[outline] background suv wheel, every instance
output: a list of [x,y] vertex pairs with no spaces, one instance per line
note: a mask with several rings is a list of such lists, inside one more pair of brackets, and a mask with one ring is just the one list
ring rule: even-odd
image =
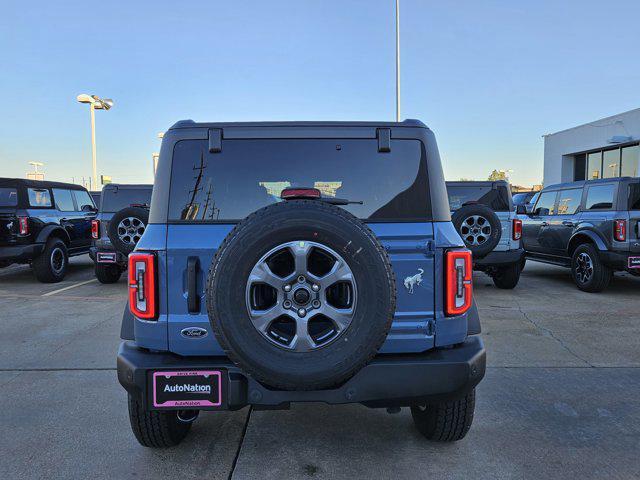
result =
[[60,239],[55,237],[48,239],[43,252],[33,260],[32,267],[36,277],[40,282],[47,283],[56,283],[62,281],[65,277],[68,265],[68,256],[66,244]]
[[582,244],[573,253],[571,264],[571,269],[574,280],[578,288],[581,290],[592,293],[603,291],[610,283],[613,275],[613,271],[602,263],[598,252],[594,246],[590,244]]

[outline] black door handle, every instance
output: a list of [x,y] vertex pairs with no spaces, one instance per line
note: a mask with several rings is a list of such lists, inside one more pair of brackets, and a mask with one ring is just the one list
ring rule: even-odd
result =
[[574,222],[570,221],[563,221],[562,224],[566,226],[571,227],[575,226]]
[[549,225],[548,222],[544,221],[541,223],[541,226],[547,226]]
[[197,292],[197,275],[199,268],[199,261],[198,257],[188,257],[187,262],[187,304],[189,313],[200,313],[200,299]]

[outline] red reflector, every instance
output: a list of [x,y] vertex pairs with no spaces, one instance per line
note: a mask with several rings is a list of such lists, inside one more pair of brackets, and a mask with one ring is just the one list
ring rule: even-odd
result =
[[93,219],[91,223],[91,235],[93,239],[98,239],[99,237],[99,227],[100,223],[99,220],[98,220]]
[[626,236],[627,224],[626,220],[622,219],[623,220],[615,220],[614,225],[614,231],[615,239],[618,241],[626,241]]
[[513,222],[513,229],[512,227],[513,235],[512,233],[513,240],[520,240],[522,236],[522,221],[519,219],[514,219]]
[[307,198],[321,198],[321,191],[315,188],[284,188],[281,193],[281,198],[284,199]]
[[445,255],[446,282],[445,293],[445,314],[448,316],[460,315],[466,312],[472,306],[472,256],[469,250],[448,250]]
[[137,317],[143,319],[155,319],[157,316],[157,299],[155,255],[150,253],[131,253],[128,258],[129,307],[132,314]]
[[29,231],[28,217],[18,217],[19,225],[19,234],[22,235],[28,235]]

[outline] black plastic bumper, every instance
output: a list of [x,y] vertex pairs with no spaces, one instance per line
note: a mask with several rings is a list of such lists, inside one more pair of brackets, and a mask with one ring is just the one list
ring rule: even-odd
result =
[[38,244],[21,245],[0,247],[0,261],[5,262],[19,263],[28,261],[38,256],[44,248],[44,244],[36,243]]
[[636,272],[640,271],[640,253],[619,252],[613,251],[600,251],[600,257],[604,264],[617,270],[628,270]]
[[526,253],[523,248],[505,251],[492,251],[486,256],[480,259],[474,259],[474,266],[487,267],[511,264],[520,262]]
[[123,341],[120,346],[117,361],[118,378],[123,387],[131,394],[142,400],[151,409],[150,393],[151,389],[150,378],[154,370],[179,369],[195,370],[200,369],[219,369],[226,372],[226,383],[224,405],[226,409],[234,410],[250,405],[266,408],[286,407],[292,402],[322,402],[330,404],[361,403],[371,407],[405,406],[454,397],[464,394],[478,384],[485,374],[486,352],[480,336],[472,335],[462,344],[453,348],[436,350],[418,354],[380,355],[339,388],[329,390],[307,391],[280,391],[267,388],[246,374],[225,357],[183,357],[168,353],[157,353],[138,348],[133,341]]

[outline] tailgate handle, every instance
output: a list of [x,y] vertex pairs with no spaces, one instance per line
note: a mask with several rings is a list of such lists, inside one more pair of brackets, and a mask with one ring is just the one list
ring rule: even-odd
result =
[[187,297],[188,313],[200,313],[200,299],[197,292],[197,276],[199,268],[199,261],[198,257],[188,257],[187,262]]

